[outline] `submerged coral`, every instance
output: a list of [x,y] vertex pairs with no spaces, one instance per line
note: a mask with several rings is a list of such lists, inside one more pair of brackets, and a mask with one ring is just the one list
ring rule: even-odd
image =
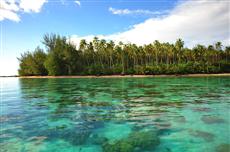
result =
[[203,116],[201,119],[204,123],[209,124],[222,123],[226,122],[223,120],[225,119],[220,118],[216,116],[215,116],[205,115],[207,116]]
[[130,152],[142,150],[150,150],[155,148],[160,142],[159,137],[158,137],[156,132],[154,131],[141,131],[137,132],[134,132],[132,133],[126,138],[121,139],[111,143],[109,141],[104,143],[102,149],[103,147],[103,152]]
[[208,142],[210,142],[214,140],[215,136],[214,134],[204,131],[196,130],[192,130],[188,133],[191,133],[189,134],[195,137],[201,138]]
[[93,144],[99,145],[103,144],[103,143],[108,141],[109,140],[105,137],[101,136],[97,134],[92,134],[91,136],[90,134],[90,139]]
[[230,144],[220,144],[216,149],[217,152],[229,152],[230,150]]

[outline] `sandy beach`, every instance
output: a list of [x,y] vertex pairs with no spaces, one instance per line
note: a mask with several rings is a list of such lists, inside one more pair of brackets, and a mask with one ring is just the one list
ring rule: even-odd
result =
[[22,76],[18,78],[131,78],[131,77],[135,78],[152,77],[211,77],[226,76],[230,76],[230,73],[223,73],[219,74],[189,74],[181,75],[177,74],[173,75],[104,75],[98,76],[94,75],[82,76]]

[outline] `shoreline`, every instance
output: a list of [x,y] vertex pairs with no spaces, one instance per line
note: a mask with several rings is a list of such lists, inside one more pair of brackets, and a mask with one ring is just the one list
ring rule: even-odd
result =
[[94,75],[80,76],[18,76],[18,78],[146,78],[144,77],[148,78],[149,76],[149,78],[153,77],[151,78],[158,77],[216,77],[221,76],[225,77],[226,75],[226,77],[230,76],[230,73],[223,73],[219,74],[181,74],[165,75],[104,75],[98,76]]

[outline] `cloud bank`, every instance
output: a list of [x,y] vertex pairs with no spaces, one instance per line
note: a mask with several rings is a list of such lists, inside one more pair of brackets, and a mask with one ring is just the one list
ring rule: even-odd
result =
[[42,7],[47,1],[48,0],[22,0],[18,1],[14,0],[0,0],[0,21],[7,19],[10,20],[18,22],[20,21],[20,18],[18,14],[20,12],[32,13],[32,12],[36,13],[40,12],[40,11]]
[[168,11],[160,11],[162,12],[156,11],[144,10],[140,9],[136,10],[122,9],[116,9],[112,7],[111,7],[108,9],[112,14],[117,15],[161,15],[166,13]]
[[37,13],[40,12],[41,9],[45,2],[46,4],[47,0],[21,0],[20,5],[19,5],[21,9],[25,12],[33,12]]
[[[181,2],[165,16],[153,17],[146,20],[142,23],[137,24],[132,26],[132,28],[124,32],[111,34],[112,35],[94,35],[101,38],[109,40],[113,40],[116,42],[121,41],[133,43],[140,45],[151,43],[155,40],[159,40],[165,42],[175,42],[176,39],[181,38],[185,41],[186,46],[191,47],[198,43],[205,44],[212,44],[216,42],[216,41],[220,41],[224,43],[224,45],[229,45],[230,39],[230,1],[211,0],[203,0],[195,1],[191,0]],[[71,38],[72,43],[78,44],[81,38],[90,41],[95,36],[89,35],[91,36],[80,37],[74,34]],[[118,14],[125,12],[114,12]]]

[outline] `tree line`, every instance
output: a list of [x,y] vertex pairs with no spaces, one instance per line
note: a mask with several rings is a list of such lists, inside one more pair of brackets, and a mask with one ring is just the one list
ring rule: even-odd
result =
[[131,43],[127,44],[120,42],[116,44],[112,41],[108,41],[95,37],[90,43],[85,40],[81,40],[78,48],[74,45],[70,43],[66,37],[54,34],[45,34],[42,41],[46,49],[45,51],[38,47],[32,52],[25,52],[18,58],[19,62],[19,69],[18,71],[20,76],[40,76],[49,75],[53,76],[64,75],[93,75],[134,74],[144,74],[148,75],[159,74],[181,74],[204,73],[217,73],[230,72],[230,46],[223,47],[221,41],[213,45],[206,46],[199,44],[192,48],[188,48],[184,47],[184,42],[179,38],[174,44],[170,43],[162,43],[156,40],[151,44],[140,46]]

